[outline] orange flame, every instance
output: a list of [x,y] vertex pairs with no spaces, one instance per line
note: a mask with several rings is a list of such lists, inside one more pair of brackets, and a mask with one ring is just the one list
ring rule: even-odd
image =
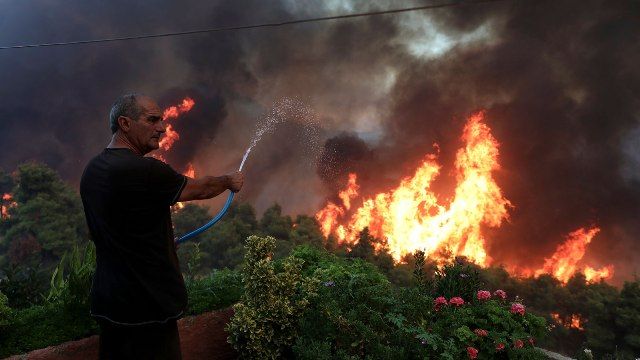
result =
[[[464,146],[457,151],[455,163],[456,173],[456,186],[453,199],[446,204],[430,190],[433,181],[439,175],[440,169],[435,153],[427,155],[412,176],[402,179],[398,187],[387,192],[383,192],[361,199],[360,207],[352,208],[353,202],[359,195],[356,174],[350,174],[346,188],[338,194],[343,204],[329,203],[315,214],[325,237],[334,234],[340,242],[352,246],[358,241],[358,233],[367,226],[371,235],[385,240],[394,259],[398,261],[406,254],[422,250],[433,260],[442,263],[456,256],[464,256],[481,266],[487,266],[492,262],[485,249],[485,240],[480,226],[499,227],[508,217],[508,209],[514,206],[505,198],[493,177],[493,172],[499,169],[498,153],[499,144],[484,121],[484,112],[478,112],[469,118],[464,128],[462,138]],[[594,228],[589,230],[579,229],[569,234],[565,243],[559,246],[555,254],[545,260],[544,266],[540,269],[519,269],[513,265],[509,267],[511,273],[523,276],[537,276],[548,273],[565,282],[579,270],[577,265],[583,258],[586,246],[600,229]],[[587,266],[582,269],[588,281],[592,282],[610,278],[613,274],[613,265],[597,270]]]
[[550,313],[551,317],[554,322],[566,328],[571,328],[583,331],[584,329],[582,325],[583,320],[580,314],[571,314],[571,316],[565,319],[562,318],[559,313]]
[[171,123],[166,126],[164,137],[160,140],[159,144],[160,148],[164,150],[164,151],[168,151],[173,145],[176,140],[179,140],[180,137],[178,133],[174,130],[173,129]]
[[597,270],[587,265],[584,269],[584,273],[585,277],[588,282],[598,282],[612,278],[614,274],[614,265],[608,265],[598,270]]
[[356,183],[357,178],[356,174],[349,174],[349,178],[347,188],[338,194],[339,198],[343,201],[344,206],[348,211],[350,208],[350,200],[354,198],[358,195],[359,186]]
[[[185,113],[191,110],[195,103],[193,99],[187,97],[182,100],[181,104],[175,106],[171,106],[163,111],[163,120],[175,119],[181,114]],[[180,137],[178,132],[174,130],[171,124],[167,124],[164,137],[160,140],[159,145],[164,151],[168,151],[173,145]],[[160,155],[156,157],[164,161],[162,156]]]
[[191,178],[195,178],[195,169],[192,163],[188,163],[187,168],[183,174],[184,175]]
[[[543,267],[535,272],[536,276],[546,273],[551,274],[558,279],[565,283],[579,270],[578,264],[582,259],[586,251],[586,247],[601,229],[594,227],[588,230],[581,228],[568,234],[566,241],[558,246],[555,252],[550,258],[546,258]],[[599,270],[596,270],[590,267],[585,267],[583,271],[588,281],[596,281],[609,278],[613,275],[613,266],[610,265]]]
[[[193,179],[196,176],[195,169],[192,163],[188,163],[187,167],[183,175]],[[176,209],[180,209],[184,208],[185,204],[182,202],[177,202],[174,206],[174,210]]]
[[182,113],[190,111],[195,104],[194,100],[188,97],[182,100],[182,103],[177,106],[171,106],[163,111],[163,120],[167,120],[171,118],[176,118]]
[[334,233],[340,241],[351,245],[356,244],[358,233],[367,226],[373,236],[386,239],[391,254],[398,262],[405,254],[420,250],[433,257],[438,257],[442,250],[449,250],[455,255],[462,255],[481,265],[488,265],[490,261],[484,248],[485,240],[481,232],[481,224],[493,227],[499,226],[508,217],[507,210],[511,205],[503,196],[492,176],[493,171],[499,169],[498,158],[498,143],[491,134],[488,126],[483,123],[485,113],[479,112],[469,118],[462,135],[465,146],[458,150],[455,163],[457,185],[453,199],[447,206],[442,204],[430,188],[440,169],[435,155],[427,155],[412,177],[403,178],[398,187],[388,192],[379,193],[370,198],[363,199],[361,206],[353,211],[349,220],[344,218],[353,198],[357,196],[356,174],[350,174],[348,188],[340,194],[343,206],[329,203],[316,214],[324,234]]
[[17,204],[13,199],[12,195],[8,193],[4,193],[2,197],[2,201],[0,204],[0,218],[4,219],[8,219],[10,217],[9,210],[11,208],[17,206]]

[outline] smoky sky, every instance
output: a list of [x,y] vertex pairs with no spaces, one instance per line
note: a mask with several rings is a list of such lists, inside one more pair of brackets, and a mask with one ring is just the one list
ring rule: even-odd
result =
[[[494,175],[506,198],[514,204],[508,223],[489,231],[489,253],[496,261],[539,266],[566,234],[583,226],[599,226],[602,230],[588,247],[586,259],[594,265],[615,264],[622,278],[638,271],[640,220],[640,69],[640,9],[637,1],[544,1],[525,0],[461,6],[407,14],[298,25],[287,27],[94,45],[0,51],[0,167],[11,172],[20,162],[34,160],[47,163],[76,185],[85,163],[109,142],[107,113],[116,96],[133,91],[148,94],[167,107],[190,95],[197,102],[193,110],[173,122],[181,137],[166,158],[179,172],[191,161],[199,174],[218,174],[235,170],[255,129],[256,120],[282,97],[298,97],[316,111],[319,140],[299,141],[300,124],[287,124],[259,143],[247,163],[247,182],[241,198],[254,204],[260,211],[277,201],[288,214],[313,213],[333,196],[350,171],[357,171],[363,194],[388,190],[413,171],[424,155],[435,152],[434,143],[439,145],[438,159],[443,168],[434,189],[446,199],[454,188],[453,163],[467,115],[485,108],[487,122],[500,145],[500,169]],[[138,3],[71,0],[61,6],[48,2],[4,2],[0,14],[0,44],[61,41],[237,25],[410,6],[424,2],[308,1],[198,1]]]

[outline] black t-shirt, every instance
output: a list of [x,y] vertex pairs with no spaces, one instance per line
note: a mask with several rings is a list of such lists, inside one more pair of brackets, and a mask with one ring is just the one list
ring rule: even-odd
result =
[[108,148],[89,162],[83,173],[80,190],[91,238],[95,242],[97,266],[91,291],[91,316],[125,324],[140,324],[165,321],[181,316],[187,305],[187,295],[175,250],[170,208],[177,200],[186,184],[187,178],[173,170],[170,166],[156,159],[137,155],[128,148]]

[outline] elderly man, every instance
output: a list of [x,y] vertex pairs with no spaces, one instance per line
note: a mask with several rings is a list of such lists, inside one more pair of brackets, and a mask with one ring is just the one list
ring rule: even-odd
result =
[[228,189],[237,193],[243,185],[243,176],[240,172],[218,177],[208,176],[197,179],[188,178],[178,173],[165,163],[144,155],[159,147],[159,139],[165,131],[161,110],[153,100],[143,95],[124,95],[114,103],[110,113],[110,126],[113,136],[108,146],[88,163],[82,176],[80,190],[89,230],[97,251],[97,265],[91,292],[91,314],[100,325],[100,359],[181,359],[181,353],[176,321],[184,312],[187,305],[187,295],[175,249],[170,210],[170,206],[177,202],[213,198]]

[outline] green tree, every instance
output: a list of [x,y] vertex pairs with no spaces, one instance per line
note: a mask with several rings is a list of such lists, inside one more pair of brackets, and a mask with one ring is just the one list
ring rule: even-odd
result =
[[233,203],[225,217],[207,233],[203,234],[204,238],[201,242],[200,249],[203,254],[202,259],[203,266],[219,269],[226,268],[234,268],[241,264],[244,254],[244,240],[251,235],[257,232],[257,221],[255,217],[255,212],[251,205],[244,203]]
[[[184,208],[174,211],[172,215],[172,220],[174,227],[174,233],[177,238],[207,223],[211,218],[208,207],[196,205],[197,204],[185,204]],[[193,241],[199,242],[203,237],[196,237]]]
[[[15,184],[13,196],[18,205],[12,211],[12,216],[3,222],[1,232],[3,236],[1,248],[5,250],[10,249],[12,244],[14,249],[19,249],[25,246],[39,247],[37,253],[32,254],[43,270],[48,270],[57,263],[63,254],[74,245],[85,242],[88,236],[80,199],[76,191],[61,180],[55,171],[43,164],[35,163],[27,163],[19,166],[15,179]],[[8,261],[16,263],[23,261],[19,252],[10,252]]]
[[625,282],[620,293],[619,303],[616,310],[616,317],[615,321],[617,326],[622,330],[621,350],[624,355],[636,358],[640,353],[640,278],[632,282]]
[[324,242],[324,238],[321,232],[318,224],[315,218],[305,215],[298,215],[290,232],[290,238],[295,245],[308,244],[319,248],[323,247]]

